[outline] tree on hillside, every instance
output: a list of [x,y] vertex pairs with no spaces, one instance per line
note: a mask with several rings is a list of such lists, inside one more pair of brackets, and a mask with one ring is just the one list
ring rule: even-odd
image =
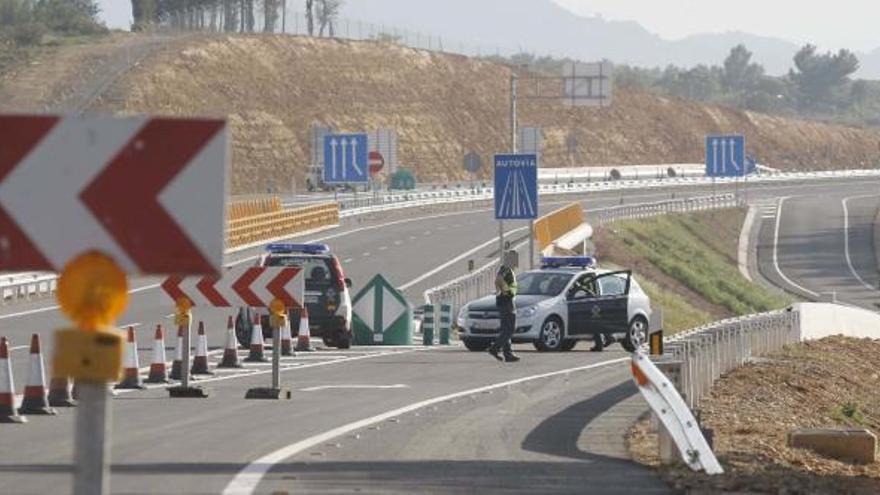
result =
[[743,44],[733,47],[724,62],[722,78],[722,83],[725,90],[729,92],[736,92],[749,91],[754,89],[764,75],[764,70],[762,66],[756,63],[751,63],[752,53]]
[[31,20],[33,5],[32,0],[0,0],[0,27],[18,25]]
[[275,31],[277,22],[279,18],[279,7],[281,3],[281,0],[263,0],[264,16],[264,22],[263,31],[267,33],[274,33]]
[[53,31],[69,34],[85,34],[101,32],[106,30],[97,17],[101,10],[96,0],[37,0],[34,5],[34,19]]
[[834,92],[849,82],[849,76],[856,72],[860,66],[856,55],[848,50],[842,49],[836,54],[829,52],[823,54],[817,53],[816,46],[808,44],[801,49],[794,57],[796,70],[790,70],[789,77],[799,89],[802,108],[816,108],[833,103]]
[[323,36],[326,27],[328,30],[328,35],[333,38],[334,34],[334,25],[338,17],[339,12],[343,3],[343,0],[319,0],[317,12],[317,18],[319,25],[319,36]]
[[313,11],[314,4],[314,0],[306,0],[306,16],[308,32],[309,37],[314,35],[314,9]]
[[149,24],[156,22],[158,13],[156,0],[132,0],[132,16],[133,20],[132,29],[136,31],[142,30]]

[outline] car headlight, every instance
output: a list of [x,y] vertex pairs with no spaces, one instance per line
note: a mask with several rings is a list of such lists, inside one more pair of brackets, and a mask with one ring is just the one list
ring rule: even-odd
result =
[[456,322],[459,327],[464,327],[466,322],[467,312],[468,308],[465,304],[460,310],[458,314]]
[[536,305],[531,306],[519,309],[516,312],[516,316],[519,318],[527,318],[533,316],[537,313],[538,309]]

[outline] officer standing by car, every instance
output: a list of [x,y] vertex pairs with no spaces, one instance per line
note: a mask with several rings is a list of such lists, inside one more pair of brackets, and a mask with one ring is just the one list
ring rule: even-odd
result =
[[[587,297],[593,298],[598,296],[598,289],[595,277],[583,278],[575,282],[572,288],[574,294],[581,292]],[[593,338],[594,346],[589,350],[592,352],[601,352],[607,347],[617,341],[611,332],[602,333],[596,329]]]
[[[521,360],[512,351],[511,342],[516,326],[516,312],[515,299],[517,288],[515,269],[518,263],[518,255],[515,251],[511,250],[504,253],[501,265],[496,275],[495,283],[496,291],[496,305],[499,312],[500,322],[499,335],[488,350],[489,354],[500,361],[509,362],[515,362]],[[500,350],[503,354],[503,359],[499,354]]]

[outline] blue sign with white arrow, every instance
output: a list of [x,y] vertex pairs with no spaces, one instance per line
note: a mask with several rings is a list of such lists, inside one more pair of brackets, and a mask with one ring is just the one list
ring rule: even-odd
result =
[[538,217],[537,154],[506,154],[494,156],[495,171],[494,193],[495,207],[495,218],[499,220],[533,219]]
[[328,184],[349,183],[369,183],[368,145],[367,134],[329,134],[324,137],[324,158],[323,181]]
[[744,136],[736,135],[721,135],[717,136],[707,136],[706,141],[706,176],[711,177],[729,177],[742,176],[746,174],[745,151],[745,140]]

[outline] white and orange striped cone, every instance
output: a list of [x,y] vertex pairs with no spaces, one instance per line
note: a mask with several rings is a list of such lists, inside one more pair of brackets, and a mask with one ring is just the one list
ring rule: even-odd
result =
[[48,392],[46,384],[45,369],[41,352],[39,335],[33,333],[30,346],[30,359],[31,365],[27,384],[26,384],[21,405],[18,412],[23,415],[52,415],[57,414],[57,411],[49,406],[48,399]]
[[141,389],[145,388],[142,383],[139,371],[139,362],[137,345],[134,328],[130,326],[127,331],[127,338],[124,350],[123,359],[123,379],[113,388],[120,389]]
[[280,347],[282,356],[290,356],[294,355],[292,341],[292,336],[290,320],[288,317],[285,324],[281,329],[280,336]]
[[227,325],[227,333],[223,357],[217,368],[241,368],[244,366],[240,363],[237,350],[238,344],[235,332],[234,324],[232,316],[229,315]]
[[245,362],[267,362],[268,360],[264,354],[264,348],[265,346],[263,337],[261,321],[259,315],[255,315],[254,322],[251,334],[249,354],[247,358],[244,359]]
[[208,346],[207,337],[205,332],[204,323],[200,321],[199,324],[197,338],[195,355],[193,361],[190,373],[194,375],[211,375],[215,374],[208,368],[208,359],[207,355],[208,351]]
[[154,336],[153,353],[148,377],[145,381],[148,383],[165,383],[169,382],[166,363],[166,357],[164,337],[164,332],[160,323],[156,328]]
[[77,402],[72,396],[72,384],[69,377],[54,377],[50,379],[50,383],[48,397],[50,407],[77,407]]
[[177,339],[177,343],[175,349],[175,356],[172,365],[172,369],[170,375],[170,379],[175,380],[180,380],[182,373],[183,345],[183,338],[184,326],[178,326]]
[[8,342],[5,336],[0,339],[0,423],[23,423],[27,420],[20,416],[15,408],[15,393],[11,363],[9,356]]
[[295,349],[297,351],[311,352],[315,350],[311,347],[310,338],[310,328],[309,324],[308,311],[306,307],[303,307],[298,331],[297,342]]

